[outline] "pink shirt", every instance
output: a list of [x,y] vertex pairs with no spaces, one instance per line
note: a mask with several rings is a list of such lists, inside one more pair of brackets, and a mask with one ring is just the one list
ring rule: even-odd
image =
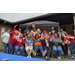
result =
[[52,36],[48,35],[49,38],[52,38],[50,37]]

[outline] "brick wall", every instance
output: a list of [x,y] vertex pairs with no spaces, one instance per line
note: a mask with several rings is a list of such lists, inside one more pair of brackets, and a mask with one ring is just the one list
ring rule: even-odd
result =
[[5,24],[3,25],[1,22],[0,24],[0,50],[3,50],[4,48],[3,43],[1,37],[1,30],[4,26],[5,29],[6,31],[9,27],[12,31],[13,27],[12,25]]
[[66,32],[70,35],[74,35],[73,28],[74,24],[69,24],[65,25],[59,26],[63,28],[64,27],[66,27]]

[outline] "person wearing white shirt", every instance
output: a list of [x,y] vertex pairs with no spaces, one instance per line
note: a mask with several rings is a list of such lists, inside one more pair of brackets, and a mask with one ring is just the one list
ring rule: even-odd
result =
[[10,37],[9,32],[12,30],[8,29],[7,28],[7,32],[3,33],[2,33],[1,37],[4,45],[4,53],[7,53],[7,50],[9,38]]

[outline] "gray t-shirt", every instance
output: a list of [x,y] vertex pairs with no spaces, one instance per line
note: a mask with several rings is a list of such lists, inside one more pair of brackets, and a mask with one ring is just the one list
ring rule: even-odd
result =
[[[52,38],[52,42],[53,46],[61,46],[62,45],[62,41],[61,43],[59,38]],[[60,42],[57,42],[58,41]]]

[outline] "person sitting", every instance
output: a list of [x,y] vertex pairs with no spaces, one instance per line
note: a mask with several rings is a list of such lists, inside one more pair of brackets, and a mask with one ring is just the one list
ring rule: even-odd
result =
[[29,56],[26,56],[31,58],[31,54],[33,49],[33,40],[30,38],[30,34],[28,34],[27,38],[25,40],[25,49],[28,55]]
[[13,37],[15,46],[14,45],[15,51],[15,55],[17,55],[19,49],[20,51],[20,55],[22,55],[24,47],[23,44],[24,46],[24,42],[23,35],[21,33],[20,36],[19,40],[15,39],[15,37]]
[[48,34],[45,34],[45,38],[42,42],[42,44],[45,51],[46,49],[47,53],[46,59],[49,60],[50,59],[51,49],[52,51],[51,46],[51,42],[48,36]]
[[58,34],[56,32],[55,34],[55,38],[52,38],[52,46],[53,50],[55,53],[58,59],[61,59],[61,55],[60,57],[61,51],[61,46],[63,43],[61,42],[63,41],[58,38]]
[[46,39],[43,37],[44,38],[39,38],[39,35],[37,34],[36,34],[34,39],[32,34],[31,37],[34,42],[34,51],[32,51],[32,52],[35,57],[38,50],[39,48],[40,52],[41,50],[42,56],[46,56],[45,55],[47,51],[44,51],[41,43],[41,39],[42,40]]

